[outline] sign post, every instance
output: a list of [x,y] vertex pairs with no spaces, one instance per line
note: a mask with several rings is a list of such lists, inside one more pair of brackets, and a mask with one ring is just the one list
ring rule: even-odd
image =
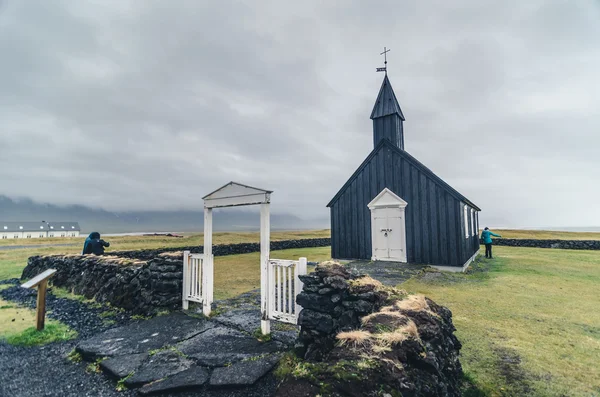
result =
[[44,328],[45,322],[45,315],[46,295],[48,280],[55,272],[56,274],[56,269],[48,269],[27,282],[21,285],[21,287],[26,288],[33,288],[37,287],[37,298],[36,321],[36,329],[41,332]]

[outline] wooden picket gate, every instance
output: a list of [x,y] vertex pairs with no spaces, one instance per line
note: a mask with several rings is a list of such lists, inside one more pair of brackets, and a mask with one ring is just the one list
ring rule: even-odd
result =
[[189,302],[195,302],[203,304],[203,311],[205,312],[212,302],[213,282],[212,269],[213,255],[193,254],[188,251],[184,251],[183,256],[183,300],[182,305],[184,310],[188,310]]
[[294,324],[297,324],[299,311],[302,309],[295,301],[298,294],[302,291],[303,285],[298,276],[307,274],[307,258],[301,258],[297,261],[291,260],[269,259],[268,262],[269,266],[268,299],[268,319]]

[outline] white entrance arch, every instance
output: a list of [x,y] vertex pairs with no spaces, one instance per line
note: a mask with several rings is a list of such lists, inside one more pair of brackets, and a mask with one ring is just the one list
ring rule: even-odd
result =
[[234,182],[230,182],[202,198],[204,202],[204,241],[203,254],[196,254],[184,253],[184,273],[183,310],[187,309],[189,300],[202,303],[203,307],[203,312],[207,317],[211,312],[211,305],[213,301],[214,275],[214,257],[212,253],[212,237],[213,229],[212,214],[214,208],[253,205],[260,205],[260,240],[261,262],[261,329],[264,335],[270,332],[268,317],[268,265],[270,245],[270,195],[272,191],[257,188]]

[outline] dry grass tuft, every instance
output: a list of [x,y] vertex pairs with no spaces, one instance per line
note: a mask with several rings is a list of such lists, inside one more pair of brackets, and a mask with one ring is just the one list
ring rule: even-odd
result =
[[395,307],[400,310],[424,311],[429,311],[430,308],[425,299],[424,295],[411,295],[400,301],[395,302]]
[[183,251],[175,251],[173,252],[165,252],[158,255],[160,257],[178,258],[183,256]]
[[363,346],[371,339],[373,335],[369,332],[360,330],[353,330],[355,331],[343,332],[339,333],[336,337],[340,342],[340,345],[344,345],[349,344],[355,346]]
[[369,276],[364,276],[351,281],[350,279],[349,284],[351,293],[363,293],[368,292],[375,291],[383,287],[383,285],[380,281],[376,280]]
[[386,346],[391,346],[399,344],[409,339],[415,339],[420,340],[419,336],[417,326],[412,320],[408,320],[407,324],[394,330],[390,332],[383,332],[375,335],[375,337],[381,345]]
[[405,324],[408,318],[404,315],[396,311],[383,311],[372,313],[361,318],[362,325],[365,325],[371,323],[395,323],[399,322],[401,324]]

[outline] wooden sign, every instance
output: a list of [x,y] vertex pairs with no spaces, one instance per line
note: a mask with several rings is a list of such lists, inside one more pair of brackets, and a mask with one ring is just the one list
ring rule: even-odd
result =
[[37,298],[36,321],[36,329],[39,331],[44,330],[45,318],[46,290],[47,290],[48,279],[55,273],[56,273],[56,269],[48,269],[20,286],[24,288],[33,288],[37,287]]

